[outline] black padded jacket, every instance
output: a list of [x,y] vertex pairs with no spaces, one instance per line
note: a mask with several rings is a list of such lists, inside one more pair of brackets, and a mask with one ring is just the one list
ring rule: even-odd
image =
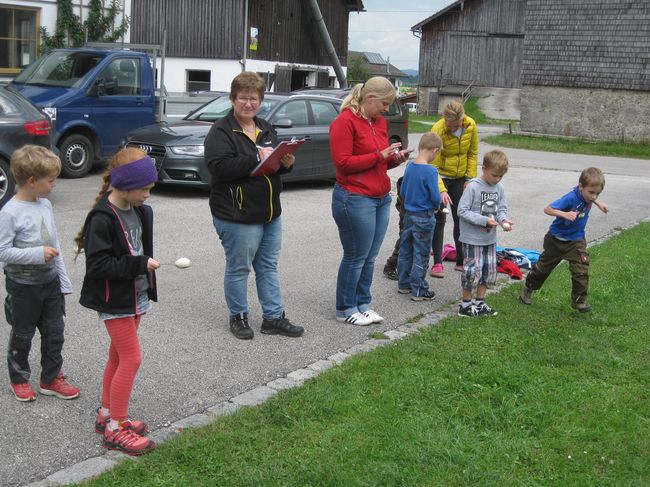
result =
[[79,302],[82,306],[98,311],[114,314],[137,314],[136,276],[146,275],[149,286],[148,293],[150,299],[157,302],[157,290],[155,272],[147,272],[147,260],[153,257],[153,210],[145,204],[134,208],[142,223],[142,241],[144,255],[132,255],[123,226],[116,212],[108,203],[108,195],[105,195],[89,213],[84,224],[85,240],[84,252],[86,263],[86,269]]
[[267,147],[275,147],[278,142],[277,136],[272,126],[265,120],[255,117],[256,126],[261,130],[255,143],[244,133],[231,110],[225,117],[214,123],[204,142],[206,164],[211,174],[211,188],[209,202],[212,215],[220,219],[237,223],[254,224],[267,223],[281,215],[280,193],[282,189],[281,173],[288,172],[284,167],[272,175],[251,177],[250,174],[260,161],[259,153],[256,146]]

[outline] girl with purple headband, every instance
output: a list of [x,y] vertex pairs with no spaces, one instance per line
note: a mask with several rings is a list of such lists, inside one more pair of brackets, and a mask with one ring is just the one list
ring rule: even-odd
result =
[[101,404],[96,416],[95,431],[103,436],[103,447],[118,450],[130,455],[141,455],[155,448],[155,443],[144,436],[150,431],[143,421],[128,419],[128,406],[135,378],[142,360],[142,356],[137,332],[141,318],[151,307],[150,301],[157,301],[156,281],[154,272],[161,264],[153,258],[153,213],[151,207],[144,205],[157,178],[157,173],[153,160],[142,151],[132,148],[126,148],[119,151],[109,164],[103,178],[103,184],[93,206],[75,240],[78,255],[83,249],[86,262],[86,271],[81,292],[80,303],[84,306],[97,311],[110,337],[109,354],[103,377]]

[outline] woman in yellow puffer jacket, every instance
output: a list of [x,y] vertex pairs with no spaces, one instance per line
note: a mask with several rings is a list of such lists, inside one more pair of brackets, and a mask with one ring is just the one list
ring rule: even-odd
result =
[[[458,241],[460,232],[457,207],[466,184],[477,175],[478,147],[478,130],[475,121],[471,118],[465,115],[463,104],[461,100],[455,100],[447,104],[443,112],[443,118],[434,124],[431,131],[437,133],[443,140],[443,149],[432,163],[438,168],[441,197],[444,205],[451,204],[451,209],[454,225],[453,234],[456,250],[456,270],[462,271],[463,259],[462,244]],[[436,222],[432,244],[434,263],[430,273],[432,277],[444,278],[444,269],[442,265],[442,252],[446,214],[439,211],[436,215]]]

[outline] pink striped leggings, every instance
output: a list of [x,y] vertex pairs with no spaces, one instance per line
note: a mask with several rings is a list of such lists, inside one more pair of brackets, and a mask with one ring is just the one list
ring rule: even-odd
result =
[[122,421],[128,419],[128,406],[133,386],[134,380],[142,361],[142,356],[137,331],[140,323],[141,315],[105,320],[105,325],[111,340],[108,359],[103,377],[103,385],[101,406],[110,410],[110,415],[113,420]]

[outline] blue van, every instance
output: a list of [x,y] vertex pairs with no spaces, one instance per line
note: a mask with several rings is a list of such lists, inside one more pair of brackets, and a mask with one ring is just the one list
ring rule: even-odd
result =
[[52,142],[59,149],[62,162],[62,176],[72,178],[81,177],[88,173],[96,160],[110,158],[118,149],[128,131],[156,122],[156,102],[154,78],[149,56],[145,53],[136,51],[92,48],[56,49],[43,56],[27,67],[9,84],[49,115],[53,126]]

